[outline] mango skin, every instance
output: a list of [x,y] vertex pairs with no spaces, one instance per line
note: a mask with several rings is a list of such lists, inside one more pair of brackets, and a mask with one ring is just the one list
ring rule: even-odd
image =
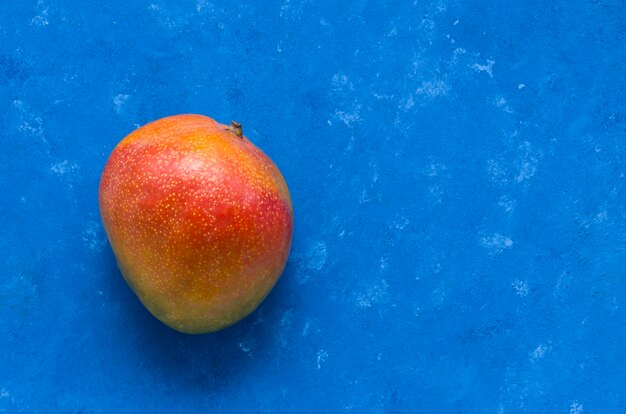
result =
[[135,130],[118,144],[105,165],[99,188],[99,205],[104,227],[123,277],[144,305],[156,318],[177,331],[195,334],[213,332],[234,324],[252,312],[265,298],[283,272],[290,250],[293,228],[293,212],[289,192],[283,176],[271,160],[245,137],[238,135],[230,128],[202,115],[185,114],[162,118]]

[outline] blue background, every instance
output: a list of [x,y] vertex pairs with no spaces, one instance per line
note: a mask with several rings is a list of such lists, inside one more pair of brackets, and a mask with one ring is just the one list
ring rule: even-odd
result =
[[[0,270],[0,412],[125,413],[275,412],[296,413],[623,413],[626,401],[626,214],[624,209],[626,9],[621,1],[390,1],[376,0],[182,1],[168,0],[89,2],[4,0],[0,7]],[[148,314],[122,280],[100,222],[96,196],[100,173],[114,145],[136,127],[163,116],[188,112],[205,114],[223,122],[242,121],[246,135],[272,157],[287,178],[295,208],[295,238],[286,273],[263,305],[243,322],[214,335],[190,336],[171,331]]]

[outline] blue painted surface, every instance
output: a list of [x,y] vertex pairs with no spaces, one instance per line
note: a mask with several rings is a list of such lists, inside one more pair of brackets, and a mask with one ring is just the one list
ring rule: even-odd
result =
[[[626,219],[624,208],[626,9],[621,1],[484,1],[282,0],[273,2],[181,1],[168,0],[89,2],[8,0],[0,5],[0,250],[0,412],[127,413],[289,412],[294,413],[623,413],[626,402]],[[265,303],[247,319],[222,333],[189,337],[170,330],[148,314],[122,280],[103,232],[97,207],[97,186],[103,166],[114,145],[135,127],[163,116],[188,112],[207,114],[222,122],[241,120],[249,138],[274,159],[290,184],[296,215],[295,241],[285,274]]]

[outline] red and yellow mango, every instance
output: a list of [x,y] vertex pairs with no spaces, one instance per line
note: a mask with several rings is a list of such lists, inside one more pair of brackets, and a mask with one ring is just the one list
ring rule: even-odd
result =
[[117,145],[106,164],[101,179],[99,191],[99,204],[104,227],[123,277],[145,306],[154,316],[173,329],[188,333],[208,333],[232,325],[249,314],[262,302],[283,272],[290,249],[293,227],[293,212],[289,192],[283,176],[271,160],[242,134],[239,123],[226,126],[202,115],[178,115],[160,119],[135,130]]

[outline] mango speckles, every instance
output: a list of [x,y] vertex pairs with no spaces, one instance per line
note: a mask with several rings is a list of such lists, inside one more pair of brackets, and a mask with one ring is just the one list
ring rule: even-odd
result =
[[197,333],[211,332],[233,324],[253,311],[266,296],[282,273],[289,253],[293,227],[293,213],[289,193],[282,175],[270,159],[247,139],[236,135],[230,128],[202,115],[179,115],[161,119],[137,129],[120,142],[111,155],[102,174],[99,193],[100,209],[105,229],[124,278],[150,312],[169,326],[182,332]]

